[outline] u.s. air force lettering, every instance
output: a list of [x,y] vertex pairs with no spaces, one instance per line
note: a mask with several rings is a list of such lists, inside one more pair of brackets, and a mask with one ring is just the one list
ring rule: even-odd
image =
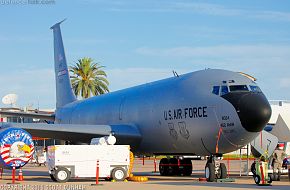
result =
[[181,119],[194,118],[198,118],[207,117],[207,106],[203,106],[198,107],[189,107],[181,109],[182,108],[177,109],[173,109],[165,110],[164,113],[164,119],[167,120],[176,120]]

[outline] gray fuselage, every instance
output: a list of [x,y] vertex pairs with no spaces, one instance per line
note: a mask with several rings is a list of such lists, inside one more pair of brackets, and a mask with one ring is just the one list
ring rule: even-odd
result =
[[[248,132],[242,125],[236,110],[234,106],[228,101],[220,96],[212,93],[213,86],[220,85],[229,85],[227,81],[234,81],[234,85],[256,85],[253,81],[246,77],[234,72],[222,70],[208,69],[187,74],[151,83],[90,98],[86,100],[78,101],[68,104],[56,111],[56,118],[55,123],[70,124],[79,124],[90,125],[105,125],[124,124],[136,126],[142,137],[139,143],[132,148],[136,151],[145,154],[186,154],[209,155],[219,153],[224,153],[233,151],[247,144],[257,136],[259,132]],[[117,142],[121,144],[126,144],[125,140]]]

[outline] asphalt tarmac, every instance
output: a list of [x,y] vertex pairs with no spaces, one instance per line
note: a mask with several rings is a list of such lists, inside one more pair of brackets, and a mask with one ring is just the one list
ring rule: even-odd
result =
[[51,180],[48,174],[47,167],[29,164],[23,168],[24,181],[16,181],[17,184],[9,184],[12,182],[11,171],[7,170],[4,170],[3,176],[0,182],[0,190],[89,190],[93,189],[108,190],[129,190],[133,189],[140,190],[153,190],[157,189],[160,190],[165,189],[163,190],[179,189],[177,190],[190,189],[236,189],[234,190],[243,189],[290,189],[290,183],[287,175],[283,175],[281,181],[274,181],[271,186],[257,186],[251,176],[247,176],[244,169],[245,164],[238,161],[233,161],[230,166],[231,170],[230,177],[235,179],[235,182],[226,182],[222,183],[212,182],[200,182],[198,178],[203,177],[203,170],[205,161],[193,161],[193,174],[189,177],[176,176],[172,177],[168,177],[160,176],[158,172],[158,168],[156,173],[153,160],[145,160],[144,166],[142,160],[136,159],[134,165],[133,174],[136,176],[146,176],[150,179],[146,182],[134,182],[130,181],[126,182],[113,182],[102,180],[98,181],[100,185],[94,186],[90,185],[95,183],[95,178],[85,179],[72,179],[66,183],[58,183]]

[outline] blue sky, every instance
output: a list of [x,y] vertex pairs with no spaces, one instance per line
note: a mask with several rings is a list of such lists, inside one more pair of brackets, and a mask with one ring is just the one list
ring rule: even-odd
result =
[[290,99],[290,1],[252,0],[238,1],[226,0],[214,1],[174,0],[114,0],[110,1],[106,0],[39,0],[37,4],[31,4],[32,1],[24,0],[0,0],[0,15],[1,19],[0,42],[1,67],[0,74],[0,98],[9,93],[15,93],[19,95],[18,105],[22,107],[31,105],[42,108],[55,108],[55,91],[53,67],[53,60],[52,31],[48,28],[55,23],[65,18],[68,18],[62,25],[62,31],[68,63],[73,64],[77,59],[87,56],[104,65],[110,82],[110,90],[112,91],[172,76],[172,70],[176,70],[180,74],[207,68],[218,68],[245,72],[256,77],[261,88],[269,99]]

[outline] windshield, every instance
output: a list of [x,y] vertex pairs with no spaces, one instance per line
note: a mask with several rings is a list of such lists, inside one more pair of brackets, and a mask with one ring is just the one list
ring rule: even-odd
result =
[[221,89],[221,96],[227,94],[228,92],[228,87],[226,86],[222,86]]
[[220,86],[213,86],[212,91],[213,94],[222,96],[230,92],[250,92],[248,91],[257,92],[261,92],[261,90],[258,86],[254,85],[234,85],[226,86],[228,85],[224,85]]
[[251,91],[256,92],[261,92],[260,88],[257,86],[250,85],[250,87]]
[[219,95],[219,92],[220,86],[214,86],[212,92],[214,94]]
[[245,85],[231,85],[233,86],[229,86],[231,92],[236,91],[249,91],[248,87]]

